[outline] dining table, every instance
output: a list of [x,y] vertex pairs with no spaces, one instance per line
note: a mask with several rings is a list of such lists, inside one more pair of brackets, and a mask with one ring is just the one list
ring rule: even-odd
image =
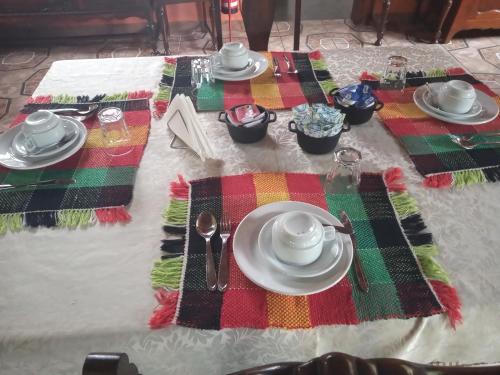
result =
[[[338,147],[353,147],[362,153],[362,170],[375,172],[398,166],[404,173],[408,190],[415,200],[439,250],[438,260],[447,272],[461,300],[463,321],[452,328],[445,314],[422,318],[385,319],[352,325],[327,325],[306,329],[265,329],[233,328],[206,330],[177,326],[153,330],[148,327],[148,319],[156,305],[149,275],[153,262],[160,257],[159,247],[164,235],[162,228],[162,214],[169,201],[169,183],[181,175],[187,179],[260,172],[302,172],[326,174],[333,166],[332,154],[312,155],[303,152],[287,125],[292,118],[291,110],[277,111],[277,121],[269,126],[267,137],[259,142],[246,145],[233,142],[225,125],[217,121],[218,112],[199,112],[198,118],[220,162],[202,162],[193,151],[168,147],[173,136],[162,118],[153,118],[146,148],[136,176],[132,202],[128,208],[132,219],[130,223],[102,224],[75,229],[39,228],[7,233],[0,238],[0,373],[14,375],[49,373],[54,375],[80,373],[85,356],[91,352],[126,352],[143,374],[222,374],[273,362],[304,361],[331,351],[338,351],[365,358],[390,357],[423,363],[468,364],[498,363],[500,359],[500,233],[499,229],[500,183],[486,183],[457,188],[433,189],[423,187],[422,178],[401,146],[386,129],[377,114],[366,124],[355,126],[341,136]],[[32,95],[91,95],[142,90],[157,91],[165,58],[147,57],[56,61]],[[357,82],[362,71],[382,72],[390,55],[404,55],[408,61],[408,69],[417,71],[461,66],[439,45],[388,47],[322,51],[332,77],[339,86]]]

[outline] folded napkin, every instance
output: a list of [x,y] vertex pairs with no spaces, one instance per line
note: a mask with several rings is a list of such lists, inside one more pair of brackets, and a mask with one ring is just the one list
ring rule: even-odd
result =
[[107,107],[119,107],[123,111],[125,120],[128,126],[131,138],[128,144],[120,145],[127,148],[132,146],[132,152],[118,157],[109,155],[105,150],[110,147],[103,143],[97,115],[83,122],[88,130],[87,140],[81,150],[69,158],[59,163],[42,169],[26,171],[11,170],[0,166],[0,183],[19,184],[57,178],[75,178],[76,183],[66,186],[42,186],[9,190],[0,190],[0,235],[9,230],[16,231],[28,227],[67,227],[72,228],[100,223],[128,222],[131,218],[125,207],[131,202],[136,172],[142,157],[149,133],[151,116],[149,106],[150,92],[141,91],[114,95],[82,96],[74,97],[66,95],[36,97],[30,99],[21,112],[15,119],[12,126],[20,124],[29,114],[41,109],[71,108],[88,107],[88,103],[97,103],[100,109]]
[[[178,94],[183,94],[191,98],[197,111],[220,111],[244,104],[257,104],[269,109],[288,109],[303,103],[317,103],[332,104],[332,100],[327,94],[336,87],[328,70],[327,65],[319,51],[308,53],[262,52],[269,62],[269,67],[263,74],[250,80],[231,82],[217,80],[214,84],[204,84],[199,90],[193,90],[191,83],[191,60],[199,56],[183,56],[176,58],[165,57],[165,64],[158,93],[155,98],[155,115],[160,118],[166,111],[171,100]],[[273,74],[273,58],[275,57],[279,60],[282,71],[286,69],[283,56],[288,56],[298,70],[298,74],[283,74],[278,80]]]
[[215,159],[215,153],[205,133],[202,128],[197,114],[192,103],[191,99],[183,94],[180,94],[175,96],[171,103],[164,119],[170,130],[190,148],[204,161],[208,159]]
[[401,143],[408,153],[418,172],[424,176],[424,186],[437,188],[460,187],[471,184],[500,181],[500,154],[498,145],[486,145],[468,151],[450,140],[449,134],[473,134],[480,135],[485,132],[500,131],[500,117],[486,124],[473,126],[457,125],[445,122],[431,117],[420,110],[413,101],[413,94],[416,88],[423,85],[427,82],[445,82],[451,80],[464,80],[491,97],[500,105],[500,97],[493,92],[485,85],[460,68],[454,68],[446,70],[436,70],[428,72],[412,72],[407,74],[406,87],[404,91],[380,88],[378,75],[363,73],[361,80],[374,88],[376,96],[386,105],[378,113],[386,127]]
[[[407,192],[399,169],[391,169],[382,174],[362,174],[359,193],[325,194],[322,188],[322,176],[313,174],[263,173],[216,177],[186,182],[183,178],[171,184],[171,202],[164,215],[166,223],[165,230],[171,237],[163,242],[163,259],[156,261],[151,274],[153,286],[157,290],[156,297],[159,303],[150,320],[150,327],[158,328],[173,324],[202,329],[217,329],[242,327],[259,328],[277,327],[284,328],[309,328],[321,325],[352,324],[381,319],[402,319],[447,313],[452,325],[460,320],[460,302],[443,269],[434,259],[438,251],[431,234],[427,232],[415,201]],[[338,284],[323,292],[308,296],[292,297],[269,292],[252,283],[238,268],[232,252],[232,239],[228,242],[229,260],[229,286],[225,293],[207,291],[206,287],[204,241],[195,231],[196,216],[203,210],[209,210],[219,217],[222,211],[231,217],[233,235],[241,220],[258,206],[280,200],[296,200],[316,205],[336,215],[339,209],[345,209],[353,224],[358,242],[358,251],[370,285],[369,292],[365,294],[357,290],[355,275],[351,267],[347,275]],[[214,235],[213,247],[217,260],[221,240]]]

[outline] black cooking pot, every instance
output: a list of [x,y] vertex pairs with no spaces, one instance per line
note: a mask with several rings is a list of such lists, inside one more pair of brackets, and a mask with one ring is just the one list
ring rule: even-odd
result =
[[307,135],[298,129],[296,124],[293,120],[289,122],[288,127],[289,131],[297,134],[297,140],[299,145],[305,152],[313,154],[324,154],[330,152],[334,150],[339,140],[342,133],[350,130],[350,124],[344,123],[342,130],[337,134],[335,136],[319,138],[312,137]]
[[329,94],[334,99],[335,107],[336,108],[346,115],[345,121],[351,125],[357,125],[365,123],[369,121],[373,115],[374,111],[379,111],[384,107],[384,103],[380,102],[374,95],[375,101],[374,105],[367,108],[361,108],[354,106],[349,106],[347,107],[342,105],[337,102],[335,94],[338,89],[332,89]]
[[[267,111],[264,107],[257,105],[260,110],[265,113],[262,123],[251,127],[235,126],[228,120],[226,112],[220,112],[219,115],[218,120],[226,124],[229,133],[231,137],[235,142],[244,143],[253,143],[258,141],[265,137],[267,132],[268,124],[276,121],[277,117],[276,113],[273,111]],[[221,118],[222,114],[224,116]]]

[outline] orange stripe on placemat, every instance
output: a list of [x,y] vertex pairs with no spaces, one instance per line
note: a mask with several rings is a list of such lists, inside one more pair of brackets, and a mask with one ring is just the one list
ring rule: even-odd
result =
[[282,109],[284,106],[276,79],[273,75],[273,65],[271,53],[267,52],[262,53],[268,61],[269,65],[268,69],[260,76],[255,78],[250,81],[252,95],[256,104],[258,104],[269,109]]
[[293,329],[294,328],[309,328],[312,326],[310,318],[309,305],[307,296],[293,297],[295,296],[287,296],[270,292],[267,292],[267,302],[268,324],[271,327],[277,327]]
[[[122,144],[122,146],[129,146],[144,145],[147,140],[149,132],[149,126],[146,124],[143,125],[129,126],[129,133],[131,137],[130,141]],[[104,140],[100,129],[96,128],[88,131],[87,140],[83,148],[105,148]]]
[[386,103],[383,109],[378,113],[383,119],[406,118],[412,118],[417,119],[429,117],[425,113],[418,108],[414,103],[405,103],[407,104],[399,103]]
[[308,102],[308,99],[304,95],[301,84],[299,80],[299,74],[287,74],[286,72],[288,68],[285,63],[283,56],[286,55],[290,61],[294,62],[294,58],[292,53],[273,53],[273,56],[277,57],[279,62],[282,75],[277,81],[278,87],[281,97],[283,104],[286,108],[292,108],[295,106]]
[[289,200],[288,186],[287,185],[286,174],[282,173],[260,173],[252,175],[257,199],[257,206],[260,206],[277,201],[282,201]]

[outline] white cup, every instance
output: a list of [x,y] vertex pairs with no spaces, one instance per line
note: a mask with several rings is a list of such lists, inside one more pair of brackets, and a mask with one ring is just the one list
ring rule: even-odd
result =
[[221,58],[223,66],[228,69],[235,70],[241,70],[245,68],[248,64],[249,58],[248,50],[242,43],[238,42],[231,42],[223,45],[220,51]]
[[29,115],[21,126],[22,126],[21,130],[25,138],[25,149],[30,152],[53,145],[60,141],[65,135],[64,125],[59,116],[49,111],[44,110],[40,110]]
[[279,215],[275,221],[272,228],[272,244],[275,254],[279,260],[286,263],[300,266],[309,264],[315,261],[321,254],[323,247],[325,241],[332,241],[335,237],[335,228],[332,226],[324,227],[317,218],[310,214],[299,211],[292,211]]
[[474,88],[470,83],[459,80],[453,80],[443,84],[443,85],[438,93],[438,101],[440,109],[447,112],[458,114],[462,114],[468,112],[472,107],[476,99],[476,93]]

